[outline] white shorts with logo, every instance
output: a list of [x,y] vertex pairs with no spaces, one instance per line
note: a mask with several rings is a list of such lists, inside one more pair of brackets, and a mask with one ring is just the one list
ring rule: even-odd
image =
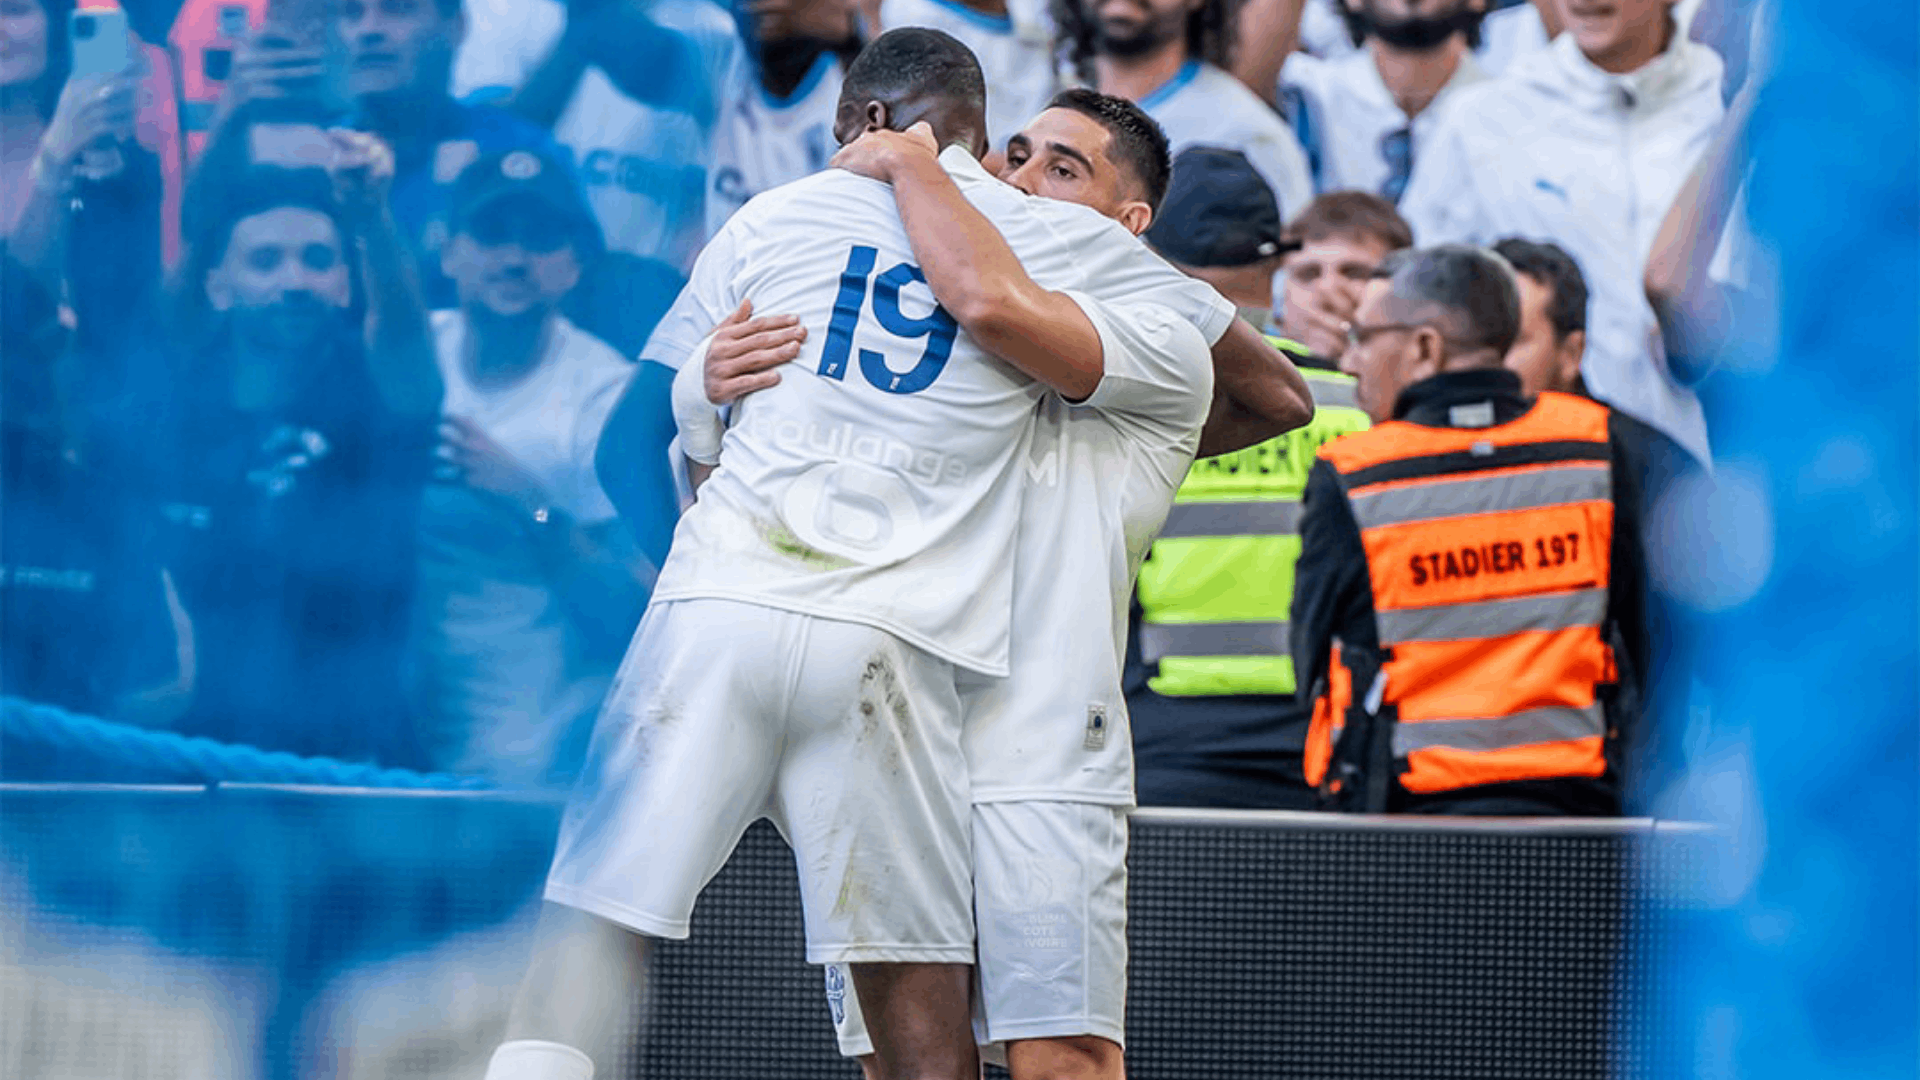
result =
[[[1126,891],[1127,809],[1102,804],[1035,801],[979,804],[973,807],[974,888],[978,938],[975,1034],[983,1047],[1025,1039],[1096,1035],[1124,1046],[1126,975]],[[825,973],[828,1002],[843,1055],[860,1057],[873,1052],[846,966],[830,965]]]
[[811,962],[971,962],[973,953],[967,773],[959,743],[959,706],[953,666],[874,628],[728,600],[697,599],[655,603],[641,624],[599,718],[584,770],[567,808],[544,897],[654,937],[684,938],[697,895],[729,858],[746,828],[758,817],[772,817],[795,849]]

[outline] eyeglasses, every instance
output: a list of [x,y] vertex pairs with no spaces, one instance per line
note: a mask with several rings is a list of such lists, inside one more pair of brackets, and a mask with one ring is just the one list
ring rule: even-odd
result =
[[1469,350],[1486,347],[1447,336],[1430,323],[1387,323],[1362,326],[1351,322],[1342,324],[1348,350],[1357,350],[1376,334],[1397,331],[1414,331],[1422,329],[1433,329],[1443,342],[1458,349]]
[[1409,331],[1422,328],[1427,324],[1401,323],[1387,323],[1364,326],[1351,322],[1345,322],[1343,327],[1348,350],[1358,350],[1370,339],[1377,334],[1395,331]]

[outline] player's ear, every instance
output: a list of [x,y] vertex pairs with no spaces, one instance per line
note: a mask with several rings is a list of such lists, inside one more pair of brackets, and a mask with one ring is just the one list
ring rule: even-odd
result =
[[887,103],[880,101],[869,101],[864,109],[865,125],[863,131],[879,131],[890,130],[893,111]]
[[1150,227],[1153,217],[1152,208],[1144,201],[1134,200],[1123,203],[1114,214],[1114,219],[1124,226],[1135,236],[1142,235]]

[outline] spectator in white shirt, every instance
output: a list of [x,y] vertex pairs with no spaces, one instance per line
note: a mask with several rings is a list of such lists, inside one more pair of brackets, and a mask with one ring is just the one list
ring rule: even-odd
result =
[[1363,44],[1358,52],[1326,61],[1297,51],[1289,56],[1280,72],[1280,100],[1306,150],[1318,191],[1364,190],[1397,202],[1406,187],[1414,163],[1437,123],[1438,105],[1448,94],[1485,78],[1469,52],[1484,14],[1483,0],[1341,0],[1350,27]]
[[585,732],[642,609],[652,573],[635,551],[594,475],[593,453],[606,417],[630,379],[633,365],[559,315],[559,305],[580,278],[579,250],[594,221],[561,163],[525,150],[482,157],[463,173],[454,192],[452,236],[441,254],[462,306],[433,316],[437,355],[445,389],[438,465],[422,510],[420,570],[408,681],[430,767],[523,784],[565,783],[584,749]]
[[1592,294],[1583,376],[1595,397],[1665,433],[1701,463],[1711,458],[1699,400],[1669,370],[1641,279],[1656,233],[1674,198],[1712,137],[1721,116],[1721,60],[1710,49],[1688,41],[1675,25],[1672,0],[1559,0],[1568,29],[1547,48],[1521,59],[1507,76],[1461,90],[1448,101],[1416,164],[1400,207],[1422,245],[1456,242],[1488,244],[1507,235],[1556,242],[1584,268]]
[[[1251,50],[1259,48],[1261,39],[1271,36],[1274,24],[1297,25],[1297,33],[1277,46],[1272,59],[1264,61],[1270,72],[1263,81],[1235,68],[1258,93],[1271,93],[1271,72],[1294,48],[1320,59],[1336,60],[1358,51],[1362,42],[1356,39],[1341,0],[1249,0],[1241,10],[1240,42]],[[1558,0],[1494,0],[1479,5],[1487,13],[1471,46],[1476,63],[1489,77],[1503,74],[1515,59],[1545,45],[1559,30]]]
[[1283,215],[1297,210],[1313,197],[1307,160],[1289,126],[1271,107],[1229,72],[1234,31],[1231,0],[1105,0],[1055,0],[1055,17],[1070,62],[1099,91],[1132,100],[1163,127],[1175,156],[1191,145],[1206,145],[1242,152],[1272,188]]

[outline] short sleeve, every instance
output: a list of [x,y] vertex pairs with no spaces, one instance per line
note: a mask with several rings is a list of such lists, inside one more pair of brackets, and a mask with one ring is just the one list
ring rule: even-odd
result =
[[1143,425],[1167,442],[1177,442],[1199,431],[1211,407],[1213,378],[1210,348],[1198,329],[1166,307],[1153,303],[1107,303],[1071,290],[1067,294],[1082,308],[1100,335],[1105,369],[1100,384],[1082,405],[1106,412],[1112,419]]
[[738,266],[737,252],[741,218],[737,214],[708,243],[695,262],[687,283],[671,307],[658,323],[641,352],[641,358],[678,371],[715,327],[736,309],[740,300],[735,288]]
[[1082,213],[1067,216],[1056,222],[1075,257],[1079,289],[1095,299],[1113,303],[1146,302],[1163,306],[1198,330],[1210,348],[1226,333],[1238,311],[1209,285],[1176,270],[1119,225],[1081,207]]

